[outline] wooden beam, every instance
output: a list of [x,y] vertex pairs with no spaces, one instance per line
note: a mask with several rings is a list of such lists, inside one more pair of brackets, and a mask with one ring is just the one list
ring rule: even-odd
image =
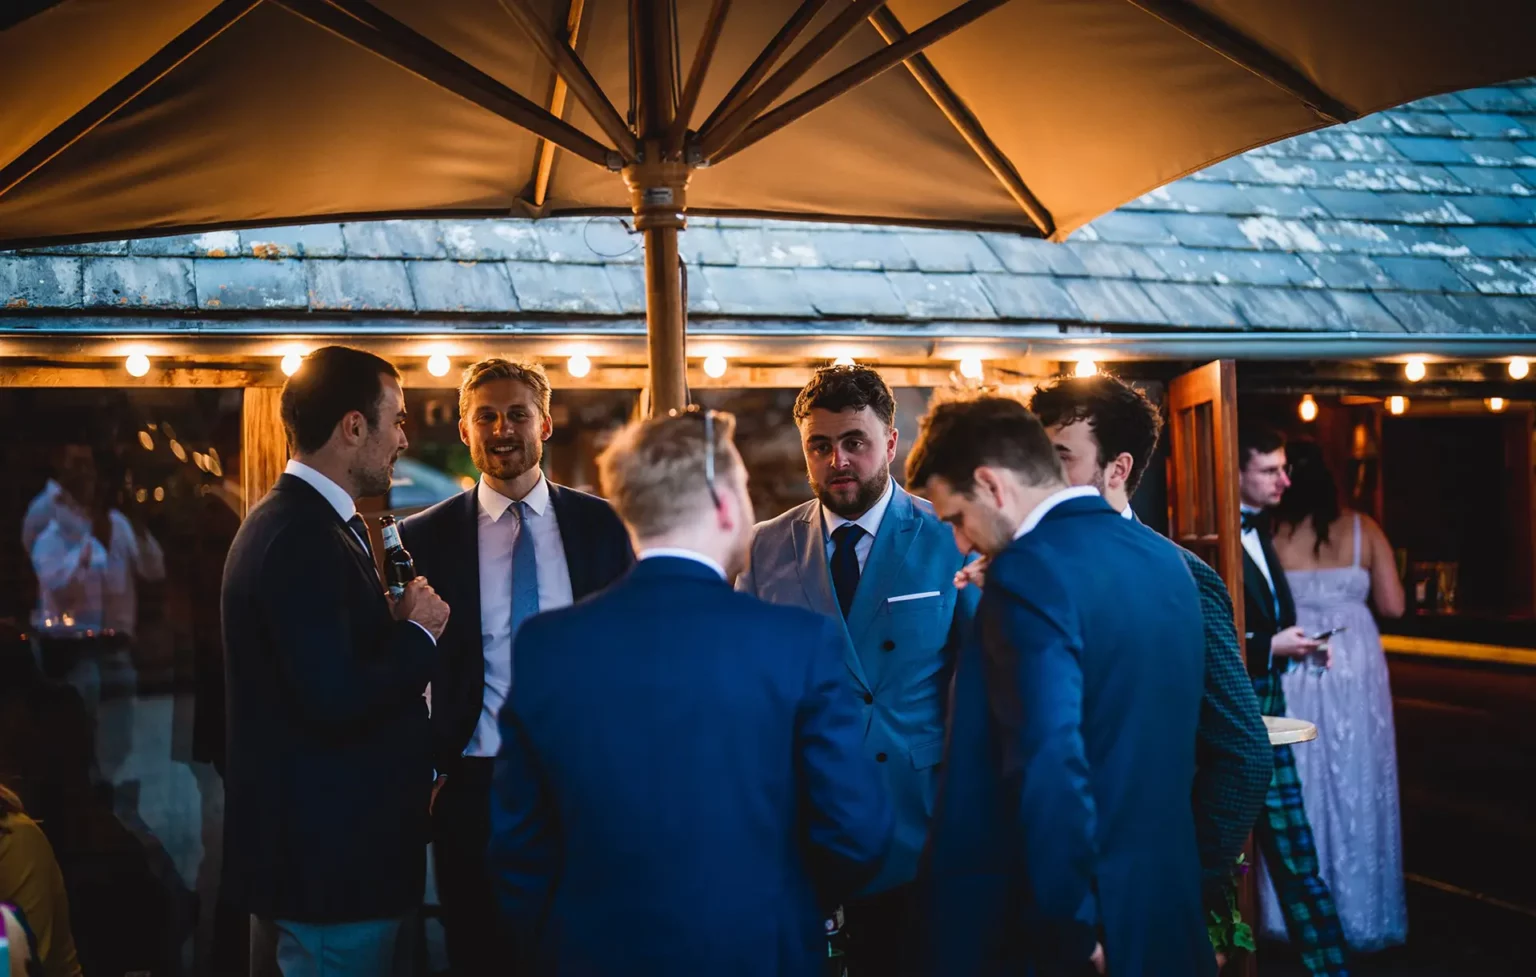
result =
[[277,369],[250,368],[202,367],[190,364],[154,368],[144,377],[132,377],[119,365],[107,366],[83,363],[28,363],[14,364],[0,361],[0,387],[111,388],[133,389],[156,388],[245,388],[257,386],[280,387],[284,378]]
[[617,169],[623,162],[620,154],[546,111],[544,107],[530,100],[368,4],[357,0],[270,0],[295,15],[342,38],[431,83],[557,144],[566,150],[600,166]]
[[[626,163],[637,159],[637,144],[633,133],[571,46],[559,38],[525,0],[498,0],[502,8],[524,31],[591,115],[598,125],[613,142]],[[348,0],[349,6],[364,0]]]
[[699,128],[701,132],[712,128],[720,118],[734,111],[745,97],[765,78],[768,72],[812,21],[829,0],[803,0],[800,6],[749,67]]
[[[922,53],[917,53],[903,61],[909,72],[982,161],[1035,224],[1042,237],[1049,238],[1055,231],[1054,219],[1025,183],[1009,159],[1003,154],[963,102]],[[897,17],[886,8],[881,8],[871,18],[872,23],[889,45],[900,43],[909,36]]]
[[240,20],[264,0],[224,0],[213,9],[145,60],[135,69],[52,130],[0,170],[0,198],[92,131]]
[[702,86],[719,39],[730,4],[730,0],[713,0],[712,5],[667,138],[667,148],[670,154],[680,155],[683,151],[689,124],[695,110]]
[[1348,122],[1359,117],[1360,113],[1331,95],[1282,58],[1219,17],[1187,0],[1126,0],[1131,4],[1170,26],[1230,61],[1299,100],[1314,112],[1330,123]]
[[241,468],[240,477],[245,514],[267,493],[282,473],[288,459],[288,445],[280,414],[281,389],[268,387],[255,387],[244,390],[241,421]]
[[743,98],[736,108],[699,133],[700,150],[704,158],[711,160],[739,136],[755,118],[800,80],[877,9],[884,5],[885,0],[850,0],[848,6],[817,34],[806,42],[782,67]]
[[753,121],[725,147],[707,156],[711,165],[721,162],[796,121],[825,104],[849,92],[1008,1],[1004,0],[968,0],[958,7],[898,41],[871,55]]
[[[559,146],[550,140],[541,138],[534,183],[533,201],[535,208],[542,208],[547,200],[548,188],[557,151]],[[574,50],[578,42],[580,26],[585,4],[583,0],[571,0],[567,14],[566,29],[564,41]],[[552,116],[563,119],[566,97],[569,90],[564,78],[557,73],[555,79],[551,96],[549,111]]]

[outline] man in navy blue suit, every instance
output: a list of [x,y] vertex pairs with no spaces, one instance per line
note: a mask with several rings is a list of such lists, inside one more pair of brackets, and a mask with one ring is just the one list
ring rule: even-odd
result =
[[927,864],[934,908],[932,963],[935,974],[1015,973],[1031,961],[1040,975],[1111,973],[1151,977],[1200,977],[1216,970],[1202,918],[1200,867],[1191,801],[1204,666],[1202,620],[1195,584],[1177,551],[1119,516],[1091,486],[1069,488],[1054,447],[1034,415],[1012,398],[982,397],[939,404],[925,418],[908,462],[909,482],[924,488],[963,552],[978,551],[990,559],[978,620],[979,649],[971,648],[958,664],[941,794]]
[[824,913],[879,873],[893,823],[876,764],[863,754],[863,709],[846,682],[841,626],[809,610],[771,605],[733,590],[727,580],[743,569],[753,522],[744,468],[731,439],[735,420],[726,414],[690,412],[630,425],[600,459],[603,481],[640,554],[635,568],[612,587],[576,605],[536,616],[520,629],[514,645],[515,684],[500,717],[501,744],[493,780],[489,857],[503,911],[534,973],[591,977],[672,977],[679,974],[816,975],[825,963]]
[[552,435],[551,384],[539,365],[491,357],[466,369],[459,393],[459,433],[482,477],[474,487],[402,522],[402,536],[419,572],[431,579],[449,605],[457,608],[439,643],[432,684],[432,724],[437,783],[432,810],[434,863],[449,965],[455,976],[472,977],[505,972],[509,951],[504,945],[485,855],[489,832],[489,793],[493,761],[500,744],[497,717],[513,680],[512,653],[514,632],[526,617],[576,602],[617,580],[633,562],[628,536],[616,513],[605,500],[551,482],[541,471],[544,442]]

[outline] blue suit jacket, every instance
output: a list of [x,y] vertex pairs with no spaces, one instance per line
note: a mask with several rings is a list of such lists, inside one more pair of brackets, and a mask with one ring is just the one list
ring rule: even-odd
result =
[[1178,551],[1094,498],[1063,502],[991,563],[979,614],[979,643],[968,647],[956,675],[945,782],[929,858],[934,904],[934,968],[936,973],[1010,973],[1031,959],[1042,974],[1080,973],[1096,941],[1103,940],[1111,973],[1159,977],[1201,977],[1215,972],[1204,924],[1191,796],[1204,669],[1204,639],[1196,587]]
[[814,975],[825,962],[824,912],[874,876],[890,840],[890,814],[875,765],[861,754],[861,706],[843,679],[839,636],[824,618],[735,593],[708,566],[674,556],[642,560],[618,583],[583,602],[529,619],[515,639],[515,685],[500,718],[504,744],[495,765],[488,858],[505,916],[532,954],[529,973],[674,977],[679,974]]
[[[748,570],[737,582],[738,589],[775,603],[807,608],[832,618],[837,624],[846,683],[861,702],[865,754],[881,764],[896,816],[895,836],[886,866],[866,891],[877,892],[913,880],[928,832],[937,789],[937,768],[943,753],[945,696],[956,650],[970,630],[977,595],[974,587],[957,593],[952,579],[965,560],[955,547],[952,531],[934,515],[929,504],[896,487],[869,554],[846,623],[836,602],[819,503],[814,499],[756,527]],[[893,602],[892,598],[929,594]]]

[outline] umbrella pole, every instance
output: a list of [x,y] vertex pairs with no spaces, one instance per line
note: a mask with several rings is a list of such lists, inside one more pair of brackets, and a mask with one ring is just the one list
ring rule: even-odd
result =
[[650,403],[652,415],[664,415],[668,410],[685,408],[688,399],[683,298],[681,292],[677,225],[647,226],[644,237],[649,372],[651,391]]

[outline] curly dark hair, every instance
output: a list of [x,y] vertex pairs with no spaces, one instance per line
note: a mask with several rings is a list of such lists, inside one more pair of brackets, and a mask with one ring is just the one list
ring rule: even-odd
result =
[[1118,378],[1103,374],[1090,377],[1060,377],[1037,390],[1028,405],[1046,428],[1087,420],[1097,444],[1097,466],[1102,469],[1123,452],[1132,456],[1133,464],[1126,486],[1127,495],[1134,494],[1157,446],[1163,422],[1159,408],[1141,392]]
[[918,434],[907,460],[908,485],[920,489],[934,476],[943,478],[954,491],[967,495],[974,489],[976,469],[985,466],[1006,469],[1020,475],[1029,486],[1066,483],[1060,460],[1041,423],[1021,401],[1003,396],[985,395],[954,398],[937,402],[920,421]]
[[1327,466],[1321,447],[1312,440],[1295,440],[1285,444],[1287,460],[1291,467],[1291,483],[1273,512],[1274,522],[1294,528],[1310,517],[1316,537],[1314,552],[1319,554],[1330,539],[1330,528],[1342,512],[1337,483]]
[[797,423],[807,417],[812,409],[820,408],[834,412],[869,407],[887,428],[893,427],[895,418],[895,400],[892,391],[878,372],[870,367],[861,365],[833,366],[820,367],[797,397],[793,409],[793,417]]

